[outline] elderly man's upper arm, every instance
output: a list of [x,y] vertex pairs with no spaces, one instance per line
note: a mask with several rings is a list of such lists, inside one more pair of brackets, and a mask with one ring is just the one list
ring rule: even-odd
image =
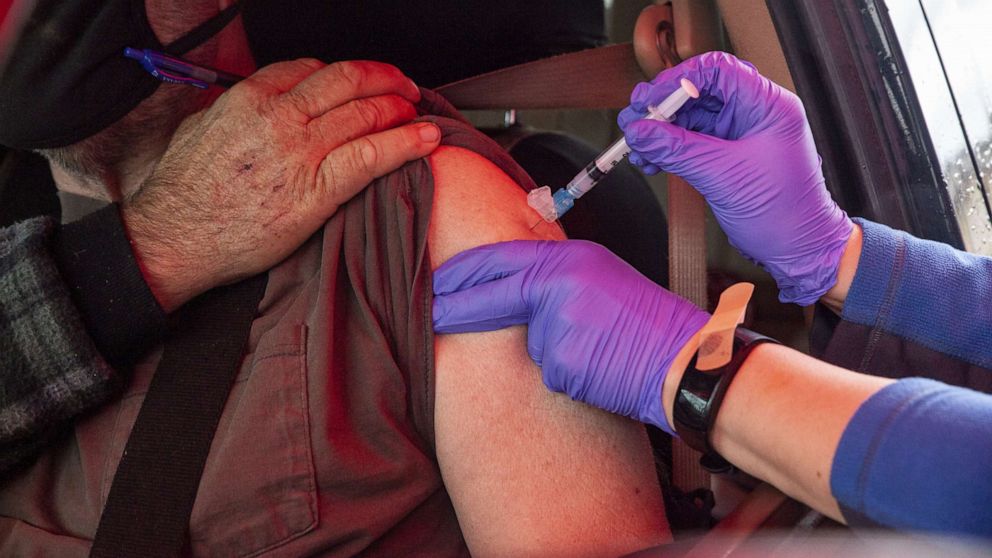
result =
[[[541,382],[540,371],[527,355],[524,326],[495,332],[436,336],[435,423],[438,461],[470,550],[477,555],[617,555],[670,539],[651,454],[643,426],[571,400],[567,396],[549,392]],[[459,148],[441,147],[429,158],[436,184],[429,243],[433,268],[451,256],[472,246],[510,239],[562,239],[560,231],[551,224],[528,230],[536,216],[526,205],[525,194],[509,177],[483,157]]]

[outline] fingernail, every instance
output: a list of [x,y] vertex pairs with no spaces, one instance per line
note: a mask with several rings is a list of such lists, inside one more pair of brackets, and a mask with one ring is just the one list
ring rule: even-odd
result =
[[427,143],[437,142],[440,137],[440,131],[438,127],[428,123],[419,125],[418,133],[421,140]]

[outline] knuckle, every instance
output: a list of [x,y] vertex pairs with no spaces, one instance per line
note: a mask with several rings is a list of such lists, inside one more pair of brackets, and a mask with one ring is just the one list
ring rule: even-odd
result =
[[374,72],[376,78],[392,85],[393,87],[397,87],[401,84],[409,80],[399,68],[390,64],[377,62],[367,62],[363,64],[365,69],[370,75]]
[[324,196],[331,194],[337,190],[339,181],[339,174],[331,160],[325,159],[319,167],[316,179],[315,190],[319,195]]
[[300,58],[297,59],[272,63],[258,70],[255,75],[260,76],[269,76],[298,75],[306,73],[311,73],[320,69],[324,64],[318,60],[313,58]]
[[354,155],[352,159],[354,163],[356,171],[363,177],[371,177],[383,158],[380,146],[368,137],[362,137],[354,142]]
[[313,101],[308,95],[298,89],[294,88],[283,94],[283,96],[290,105],[303,114],[309,115],[313,114],[315,109]]
[[245,79],[237,84],[231,89],[232,91],[240,87],[243,87],[250,84],[253,85],[262,80],[270,78],[275,75],[279,75],[289,63],[287,62],[277,62],[259,68]]
[[308,206],[317,203],[330,201],[337,204],[337,199],[336,194],[338,190],[338,175],[337,171],[329,161],[324,161],[318,168],[313,177],[312,182],[308,183],[305,188],[302,188],[299,197],[301,205]]
[[356,63],[364,66],[368,69],[377,69],[382,72],[394,76],[402,76],[401,70],[397,67],[387,62],[373,61],[356,61]]
[[297,61],[284,61],[270,64],[259,69],[244,82],[265,83],[275,85],[281,82],[287,76],[294,75],[298,70],[299,66]]
[[260,69],[232,88],[230,93],[238,90],[251,91],[257,96],[271,97],[279,95],[289,90],[297,83],[307,75],[313,73],[312,62],[305,60],[293,60],[271,64]]
[[256,104],[261,99],[267,96],[267,89],[258,79],[250,78],[238,83],[219,97],[217,102],[223,102]]
[[385,95],[360,101],[359,110],[363,123],[371,130],[379,131],[413,119],[416,115],[416,111],[411,103],[396,95]]
[[373,99],[363,99],[356,102],[356,111],[361,121],[367,130],[376,130],[380,128],[385,119],[385,109]]
[[354,92],[361,91],[366,79],[367,70],[361,62],[349,61],[332,63],[335,73],[335,78],[343,82],[347,88]]
[[404,98],[397,95],[388,95],[386,98],[388,99],[390,114],[395,116],[400,120],[405,121],[413,119],[417,116],[417,111],[413,104]]
[[316,72],[327,65],[315,58],[301,58],[288,63],[294,64],[304,71],[310,71],[310,73]]

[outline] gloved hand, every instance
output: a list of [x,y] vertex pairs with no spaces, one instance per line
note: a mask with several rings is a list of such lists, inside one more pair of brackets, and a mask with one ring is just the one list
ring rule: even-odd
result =
[[[617,119],[632,150],[630,160],[650,174],[661,170],[681,176],[703,194],[733,247],[771,273],[780,288],[780,301],[811,305],[835,284],[840,260],[854,225],[827,192],[818,157],[801,101],[795,95],[760,75],[753,66],[726,53],[712,52],[697,56],[659,74],[651,83],[640,83],[633,91],[630,104]],[[687,102],[672,124],[643,119],[648,107],[657,104],[677,88],[682,77],[689,78],[700,90],[700,98]]]
[[551,390],[567,393],[571,398],[672,431],[662,407],[662,386],[671,364],[682,347],[708,321],[708,314],[655,284],[601,246],[587,241],[512,241],[479,247],[459,254],[441,266],[434,274],[433,322],[436,333],[488,331],[529,322],[527,348],[530,356],[541,368],[545,385]]

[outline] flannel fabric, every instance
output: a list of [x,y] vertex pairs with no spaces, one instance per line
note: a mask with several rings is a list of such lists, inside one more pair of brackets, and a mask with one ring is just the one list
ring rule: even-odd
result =
[[0,473],[5,473],[44,446],[64,421],[107,400],[120,384],[118,377],[102,358],[88,337],[48,248],[56,225],[50,218],[36,218],[0,230],[0,398]]

